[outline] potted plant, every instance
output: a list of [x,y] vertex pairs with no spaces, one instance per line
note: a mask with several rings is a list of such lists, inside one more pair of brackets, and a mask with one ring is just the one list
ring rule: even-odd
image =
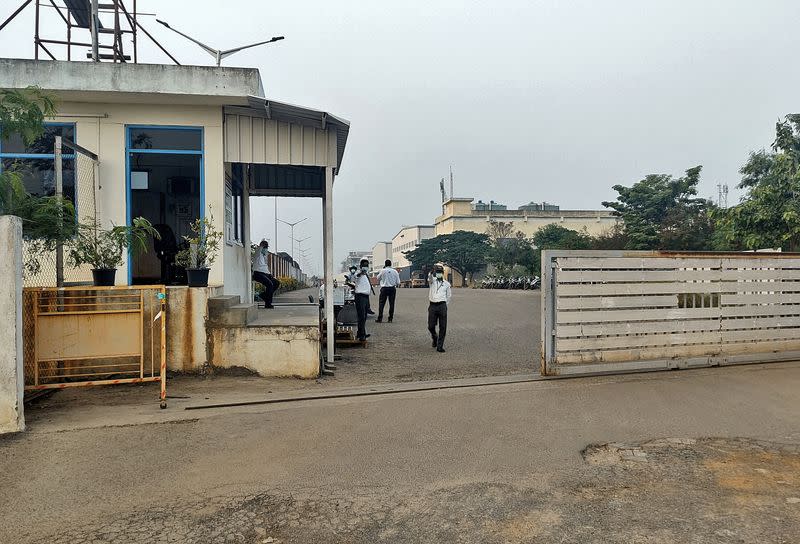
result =
[[78,234],[70,243],[69,257],[72,265],[77,266],[87,265],[91,266],[95,286],[114,286],[116,269],[123,264],[123,254],[128,248],[133,256],[147,251],[149,237],[160,239],[159,233],[155,230],[150,222],[142,217],[138,217],[132,220],[132,226],[113,226],[109,229],[101,229],[97,223],[86,225],[79,225]]
[[176,263],[186,268],[187,276],[188,287],[206,287],[208,283],[208,278],[210,267],[215,261],[219,249],[219,245],[222,238],[222,232],[214,229],[213,223],[214,219],[212,213],[209,216],[193,221],[190,227],[192,232],[192,236],[184,236],[184,240],[188,243],[188,247],[178,252],[176,256]]

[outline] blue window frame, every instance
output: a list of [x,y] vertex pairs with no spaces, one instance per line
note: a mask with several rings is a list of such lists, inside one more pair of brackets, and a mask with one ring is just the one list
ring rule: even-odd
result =
[[[161,125],[126,125],[126,223],[131,226],[132,216],[132,191],[131,180],[132,164],[137,155],[182,155],[197,156],[199,163],[199,215],[202,220],[205,215],[204,156],[204,131],[202,127]],[[128,258],[128,284],[133,283],[133,272],[131,254]]]
[[[76,142],[76,123],[62,123],[48,122],[42,135],[30,144],[26,145],[19,134],[10,134],[5,137],[0,137],[0,170],[15,168],[21,175],[26,191],[33,195],[42,196],[52,196],[56,193],[55,178],[55,156],[54,151],[55,139],[58,135]],[[77,207],[76,197],[75,154],[69,149],[70,153],[62,153],[62,168],[63,194]]]

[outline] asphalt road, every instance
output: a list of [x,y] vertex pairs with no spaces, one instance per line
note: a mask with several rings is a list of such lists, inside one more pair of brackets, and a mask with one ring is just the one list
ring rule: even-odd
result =
[[406,543],[410,542],[663,543],[796,542],[800,526],[800,362],[742,367],[692,370],[647,375],[561,380],[499,386],[189,412],[185,421],[52,432],[38,431],[0,439],[0,543],[192,542]]
[[[354,347],[340,350],[343,358],[336,375],[336,380],[347,385],[501,375],[538,373],[540,361],[540,291],[525,291],[454,289],[452,301],[448,309],[448,329],[444,355],[432,349],[427,326],[428,290],[419,289],[398,289],[396,310],[393,323],[368,321],[367,332],[371,334],[367,348]],[[378,297],[371,298],[372,309],[378,313]],[[388,317],[388,305],[383,320]]]

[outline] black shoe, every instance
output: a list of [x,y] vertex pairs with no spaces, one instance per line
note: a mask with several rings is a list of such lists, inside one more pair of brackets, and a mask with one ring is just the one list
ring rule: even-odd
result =
[[382,317],[381,319],[380,317],[376,319],[375,322],[378,323],[382,323]]
[[393,318],[390,317],[388,320],[388,323],[392,323],[393,322]]
[[441,353],[445,353],[447,351],[444,348],[440,347],[438,347],[437,350],[437,352]]
[[366,334],[365,336],[357,338],[357,340],[364,342],[362,341],[364,341],[371,336],[370,334]]
[[367,315],[375,315],[375,312],[371,310],[368,310],[367,313]]
[[437,338],[433,338],[432,341],[432,347],[435,348],[436,348],[438,344],[438,340]]
[[271,304],[267,305],[265,305],[265,309],[274,309],[274,306]]

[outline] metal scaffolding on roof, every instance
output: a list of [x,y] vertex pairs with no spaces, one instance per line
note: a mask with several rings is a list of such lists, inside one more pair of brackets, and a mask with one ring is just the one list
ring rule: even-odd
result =
[[[0,31],[33,3],[35,11],[34,22],[34,58],[54,60],[80,60],[73,49],[87,47],[85,58],[95,61],[110,61],[115,63],[138,62],[138,39],[141,32],[176,64],[181,64],[141,24],[136,0],[111,0],[25,0],[0,26]],[[50,32],[53,23],[62,25],[64,33],[62,37]]]

